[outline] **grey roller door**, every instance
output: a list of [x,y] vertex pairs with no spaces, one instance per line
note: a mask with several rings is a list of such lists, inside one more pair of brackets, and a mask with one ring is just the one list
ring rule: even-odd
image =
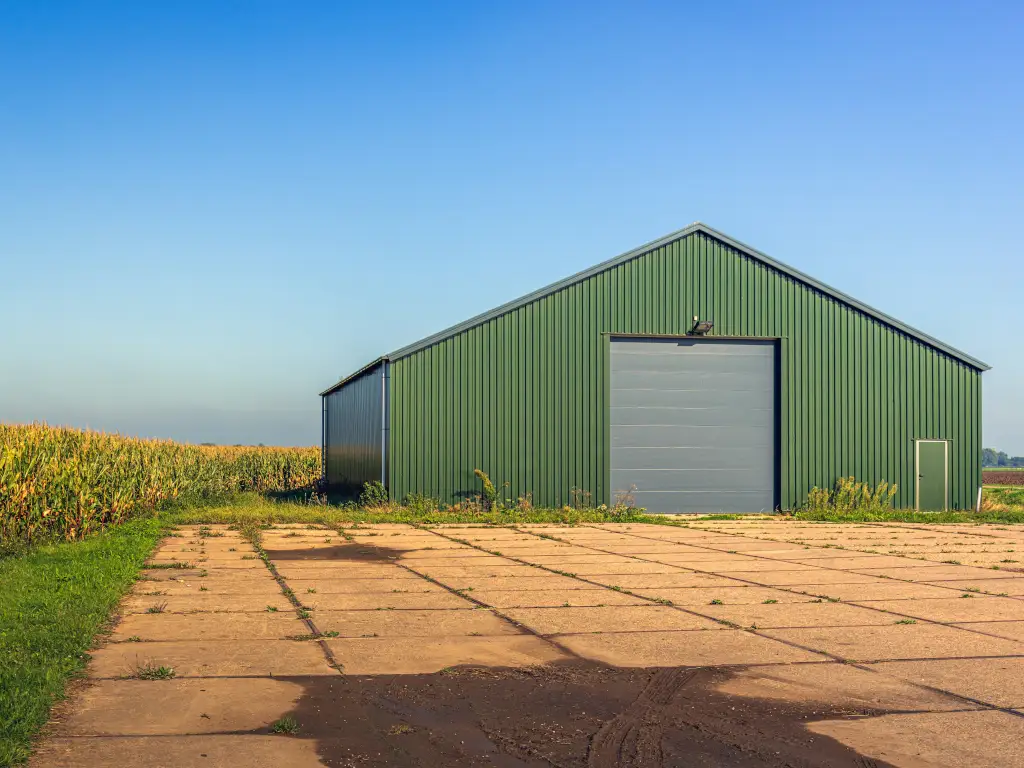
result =
[[674,339],[612,339],[611,350],[610,430],[611,434],[611,486],[614,493],[636,487],[635,502],[651,512],[754,512],[771,510],[775,504],[775,344],[771,342]]

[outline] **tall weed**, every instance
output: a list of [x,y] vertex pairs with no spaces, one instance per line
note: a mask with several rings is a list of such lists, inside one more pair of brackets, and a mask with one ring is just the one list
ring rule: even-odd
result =
[[807,502],[800,510],[811,514],[843,513],[855,512],[867,514],[888,512],[892,510],[893,501],[898,489],[897,485],[882,481],[873,488],[867,483],[859,481],[852,477],[839,477],[832,490],[815,487],[809,492]]

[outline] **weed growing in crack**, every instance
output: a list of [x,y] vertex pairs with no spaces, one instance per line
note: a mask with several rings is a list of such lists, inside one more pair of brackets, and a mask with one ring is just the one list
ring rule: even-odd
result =
[[293,735],[299,732],[300,728],[298,723],[295,718],[289,715],[281,718],[271,724],[270,730],[275,734]]
[[137,664],[129,677],[140,680],[163,680],[175,678],[175,672],[173,668],[162,665],[157,666],[149,662],[141,664]]
[[173,562],[151,563],[144,566],[145,569],[154,570],[179,569],[190,569],[194,566],[190,562],[184,561],[175,561]]

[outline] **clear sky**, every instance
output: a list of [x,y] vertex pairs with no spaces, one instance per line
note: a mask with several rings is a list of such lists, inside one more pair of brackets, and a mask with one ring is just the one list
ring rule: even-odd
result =
[[478,2],[456,3],[82,2],[11,0],[0,15],[0,421],[38,420],[198,442],[318,444],[320,390],[370,359],[682,226],[703,221],[993,365],[984,378],[985,445],[1024,455],[1024,343],[1022,334],[1024,185],[1024,4],[1006,3]]

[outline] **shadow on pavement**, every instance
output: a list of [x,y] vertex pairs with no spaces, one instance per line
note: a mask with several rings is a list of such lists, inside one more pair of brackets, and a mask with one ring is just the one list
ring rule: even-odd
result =
[[377,545],[369,546],[352,542],[326,546],[321,544],[307,549],[265,549],[267,556],[273,561],[336,561],[373,563],[378,562],[392,563],[400,558],[406,551]]
[[298,737],[316,739],[319,758],[330,766],[551,766],[605,768],[616,766],[736,766],[812,766],[881,768],[890,764],[868,758],[831,738],[812,733],[803,726],[810,721],[884,715],[882,710],[863,710],[727,695],[715,689],[733,675],[728,670],[708,668],[616,668],[590,662],[571,662],[526,669],[460,667],[433,674],[309,678],[301,681],[306,689],[292,714],[301,728]]

